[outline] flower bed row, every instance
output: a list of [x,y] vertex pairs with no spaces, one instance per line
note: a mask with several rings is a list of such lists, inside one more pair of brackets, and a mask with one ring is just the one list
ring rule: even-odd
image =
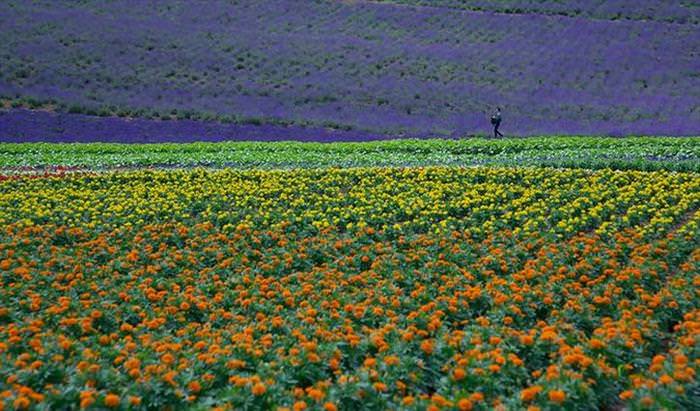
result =
[[48,144],[44,143],[0,144],[0,170],[7,172],[30,171],[31,167],[53,171],[70,171],[76,168],[105,169],[152,166],[169,168],[199,166],[249,168],[285,168],[458,165],[499,165],[629,169],[644,170],[667,170],[700,172],[700,138],[637,137],[633,138],[573,137],[549,136],[536,138],[495,140],[491,139],[405,139],[356,143],[305,143],[294,141],[264,142],[238,142],[175,144],[114,144],[102,143],[80,144]]
[[169,408],[414,409],[570,408],[689,408],[698,401],[696,372],[700,361],[700,311],[697,292],[700,273],[700,178],[696,173],[440,167],[436,168],[264,171],[144,171],[0,181],[0,404],[6,408],[68,409],[75,408],[151,409]]

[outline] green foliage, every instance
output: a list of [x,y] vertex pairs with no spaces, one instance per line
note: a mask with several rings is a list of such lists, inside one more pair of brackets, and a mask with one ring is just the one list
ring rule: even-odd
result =
[[432,139],[424,140],[409,139],[365,142],[321,143],[305,143],[292,141],[276,142],[250,142],[134,144],[93,143],[87,144],[50,144],[46,143],[0,144],[0,167],[41,167],[64,166],[84,167],[93,169],[147,166],[183,167],[190,166],[280,168],[351,167],[366,166],[493,165],[538,166],[565,168],[601,168],[645,170],[700,171],[700,138],[636,137],[632,138],[574,137],[535,137],[537,138],[496,140],[474,138],[457,140]]

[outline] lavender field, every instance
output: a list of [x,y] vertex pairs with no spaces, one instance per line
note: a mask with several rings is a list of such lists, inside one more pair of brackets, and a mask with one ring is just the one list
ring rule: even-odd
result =
[[261,139],[261,133],[283,139],[353,140],[405,136],[460,136],[490,133],[488,114],[496,104],[504,107],[503,131],[508,135],[697,135],[700,128],[700,29],[697,3],[680,1],[454,1],[265,1],[151,2],[124,0],[105,2],[39,1],[12,1],[1,2],[0,82],[2,141],[44,140],[57,141],[131,141]]

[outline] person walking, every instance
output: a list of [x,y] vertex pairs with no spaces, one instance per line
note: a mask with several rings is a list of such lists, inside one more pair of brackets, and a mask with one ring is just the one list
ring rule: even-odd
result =
[[503,134],[498,130],[501,123],[502,118],[501,115],[501,108],[497,106],[497,109],[494,115],[492,115],[491,119],[491,123],[494,127],[494,138],[503,137]]

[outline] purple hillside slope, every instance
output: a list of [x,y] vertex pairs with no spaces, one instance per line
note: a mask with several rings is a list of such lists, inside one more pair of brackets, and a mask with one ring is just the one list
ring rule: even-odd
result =
[[[511,135],[562,134],[625,135],[700,135],[700,29],[693,8],[662,6],[669,2],[644,0],[644,10],[664,11],[658,19],[644,20],[645,15],[633,14],[635,1],[615,0],[609,7],[599,1],[534,2],[523,0],[499,2],[540,7],[521,14],[487,10],[497,2],[483,1],[486,11],[458,10],[451,5],[460,1],[445,0],[446,7],[420,7],[374,2],[259,0],[188,2],[183,0],[167,2],[124,0],[91,2],[10,0],[0,3],[0,25],[3,37],[0,48],[0,97],[51,102],[61,111],[118,113],[132,117],[177,116],[202,119],[313,125],[310,129],[280,127],[259,129],[286,138],[291,129],[298,135],[331,127],[358,130],[352,133],[326,131],[319,139],[370,138],[386,135],[459,135],[489,132],[488,113],[498,104],[504,108],[502,131]],[[132,121],[123,119],[5,111],[1,118],[0,141],[28,138],[116,139],[133,132],[150,141],[189,139],[260,138],[251,126],[234,126],[211,120],[195,126],[193,122]],[[556,4],[579,15],[561,16]]]
[[315,127],[308,127],[269,125],[251,125],[227,124],[211,121],[178,120],[166,121],[135,118],[102,117],[74,114],[52,113],[43,111],[13,110],[6,112],[0,111],[0,141],[13,143],[32,142],[110,142],[135,143],[180,142],[207,141],[213,142],[233,140],[248,141],[270,141],[287,140],[328,142],[341,141],[362,141],[384,139],[389,137],[380,134],[356,131],[334,130]]

